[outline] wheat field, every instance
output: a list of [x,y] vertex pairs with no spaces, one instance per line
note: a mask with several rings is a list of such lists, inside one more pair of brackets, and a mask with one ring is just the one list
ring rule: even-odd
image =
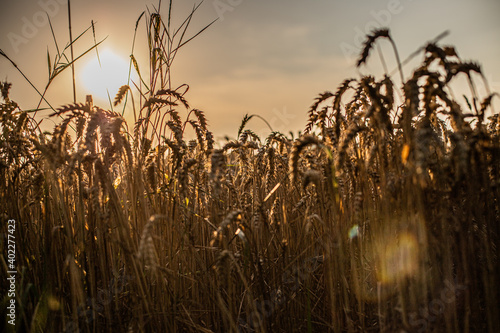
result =
[[[400,64],[398,74],[377,79],[371,75],[343,81],[335,92],[323,92],[317,96],[308,112],[308,122],[297,138],[274,131],[266,138],[258,137],[249,126],[250,114],[241,121],[235,139],[217,142],[203,111],[190,107],[188,86],[171,87],[170,66],[180,45],[169,33],[170,23],[157,12],[138,18],[146,21],[151,59],[148,77],[141,74],[133,56],[133,65],[144,84],[122,87],[114,99],[114,112],[93,104],[92,97],[57,108],[51,114],[59,122],[52,131],[41,131],[35,114],[24,111],[9,97],[10,83],[1,82],[0,184],[1,232],[7,235],[7,219],[19,220],[16,231],[17,260],[17,332],[500,332],[500,268],[498,254],[500,230],[500,120],[491,103],[496,94],[478,96],[476,86],[485,78],[479,64],[461,60],[453,48],[430,43],[421,49],[422,63],[411,71]],[[390,41],[399,60],[390,32],[383,28],[368,35],[357,66],[369,62],[375,43]],[[471,88],[465,104],[452,96],[449,83],[462,79]],[[126,104],[133,112],[133,123],[128,124],[119,108]],[[6,300],[2,298],[2,330],[13,331],[6,321]],[[7,271],[7,255],[1,254],[1,271]]]

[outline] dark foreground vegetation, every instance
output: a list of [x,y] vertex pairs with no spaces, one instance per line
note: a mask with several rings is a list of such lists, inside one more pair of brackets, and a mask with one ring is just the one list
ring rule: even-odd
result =
[[[478,64],[462,61],[452,48],[430,43],[422,50],[423,63],[407,78],[401,73],[378,80],[370,76],[344,81],[336,92],[321,93],[309,111],[309,120],[299,139],[275,132],[261,139],[250,130],[251,115],[244,118],[234,140],[216,144],[204,112],[188,106],[186,85],[172,89],[169,68],[178,45],[158,12],[146,18],[151,56],[150,76],[139,86],[123,86],[115,98],[115,111],[104,110],[87,101],[64,106],[52,112],[61,119],[51,133],[41,131],[33,114],[23,111],[9,96],[10,84],[2,83],[0,154],[0,182],[1,232],[7,235],[7,219],[16,219],[17,277],[17,331],[22,332],[486,332],[499,332],[500,268],[498,254],[500,227],[500,121],[490,104],[494,95],[478,97],[476,85],[484,77]],[[368,37],[358,65],[366,62],[374,43],[392,40],[387,30],[378,30]],[[448,83],[461,79],[471,87],[466,104],[453,98]],[[136,121],[129,127],[118,108],[126,102]],[[1,271],[7,271],[7,257],[2,250]],[[5,312],[7,297],[0,301]],[[8,286],[2,280],[2,296]],[[6,237],[2,237],[2,249],[6,248]]]

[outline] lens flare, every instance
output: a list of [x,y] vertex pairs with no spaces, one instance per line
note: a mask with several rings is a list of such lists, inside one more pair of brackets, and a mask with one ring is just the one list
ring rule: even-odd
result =
[[351,240],[356,237],[359,236],[359,227],[357,224],[350,228],[350,230],[348,232],[348,236]]
[[407,233],[402,233],[387,240],[389,241],[378,245],[377,250],[378,259],[377,276],[378,280],[384,284],[392,283],[402,278],[415,274],[418,268],[418,260],[419,254],[418,243],[414,235]]

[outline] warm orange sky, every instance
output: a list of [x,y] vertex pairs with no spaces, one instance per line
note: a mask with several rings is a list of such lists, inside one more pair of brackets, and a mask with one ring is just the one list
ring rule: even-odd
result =
[[[207,114],[211,128],[219,137],[225,134],[234,135],[245,113],[258,114],[266,118],[275,130],[283,131],[304,129],[307,110],[318,93],[328,90],[335,91],[344,78],[360,76],[353,63],[357,56],[346,54],[351,50],[358,50],[363,39],[362,34],[374,28],[388,26],[403,59],[425,43],[447,29],[451,32],[441,43],[455,45],[462,59],[480,61],[493,90],[500,91],[500,0],[372,0],[368,1],[326,0],[305,1],[295,0],[206,0],[194,17],[191,34],[218,17],[219,21],[180,51],[173,68],[173,81],[177,84],[187,83],[191,86],[187,98],[191,106],[204,110]],[[24,72],[41,91],[47,82],[47,48],[53,57],[55,50],[49,26],[43,13],[47,10],[61,48],[68,42],[67,19],[67,5],[65,0],[0,0],[0,47]],[[117,54],[127,61],[130,53],[135,22],[143,10],[159,3],[139,0],[114,0],[104,1],[88,0],[71,2],[74,38],[95,20],[98,40],[108,36],[98,51]],[[14,83],[10,96],[25,109],[35,108],[38,101],[36,92],[27,84],[7,60],[0,58],[0,78]],[[70,70],[58,78],[48,92],[47,99],[55,107],[72,102]],[[88,62],[96,57],[93,52],[76,64],[78,101],[84,102],[87,92],[81,78]],[[184,18],[196,1],[176,0],[173,10],[175,19]],[[379,58],[375,55],[360,72],[382,75]],[[259,134],[266,135],[269,130],[256,118],[248,126]],[[381,45],[390,68],[394,69],[395,63],[387,42],[381,41]],[[85,38],[75,47],[75,54],[92,44],[91,38]],[[145,29],[142,21],[136,48],[144,46]],[[406,77],[410,76],[416,62],[404,68]],[[107,101],[95,97],[95,103],[108,108]],[[168,1],[163,1],[162,14],[166,16]],[[394,76],[395,83],[399,85],[398,76]]]

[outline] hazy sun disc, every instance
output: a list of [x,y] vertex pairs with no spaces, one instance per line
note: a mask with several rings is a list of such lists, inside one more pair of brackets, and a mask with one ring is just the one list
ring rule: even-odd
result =
[[108,91],[112,101],[121,86],[126,85],[128,81],[129,63],[121,56],[116,54],[110,50],[104,50],[99,52],[100,64],[96,55],[84,65],[80,74],[80,77],[83,84],[88,93],[103,99],[108,99]]

